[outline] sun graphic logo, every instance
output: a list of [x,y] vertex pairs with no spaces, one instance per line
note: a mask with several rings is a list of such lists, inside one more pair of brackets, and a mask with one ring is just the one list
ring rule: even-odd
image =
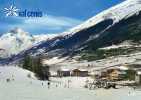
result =
[[6,17],[9,16],[18,16],[18,13],[19,9],[15,8],[17,7],[12,5],[8,8],[4,8],[4,12],[6,13]]

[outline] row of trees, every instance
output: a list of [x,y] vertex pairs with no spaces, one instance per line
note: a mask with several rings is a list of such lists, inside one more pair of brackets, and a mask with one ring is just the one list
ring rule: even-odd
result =
[[37,57],[33,57],[28,55],[26,55],[23,60],[22,65],[23,68],[28,70],[34,72],[38,78],[38,79],[43,80],[49,80],[49,74],[50,76],[49,70],[49,66],[43,66],[42,61],[42,57],[41,56]]

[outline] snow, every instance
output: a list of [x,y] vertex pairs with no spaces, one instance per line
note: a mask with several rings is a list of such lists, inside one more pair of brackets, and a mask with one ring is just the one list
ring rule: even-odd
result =
[[[40,81],[35,78],[33,73],[18,67],[12,66],[1,66],[0,69],[0,100],[140,100],[141,96],[141,91],[140,93],[139,89],[135,90],[131,89],[132,88],[125,87],[118,89],[111,89],[105,90],[107,89],[102,89],[90,90],[86,88],[84,88],[84,86],[87,80],[91,81],[92,80],[88,77],[71,77],[55,78],[51,78],[51,84],[50,88],[48,88],[47,83],[47,81]],[[8,82],[4,79],[11,78],[12,74],[13,75],[14,80]],[[28,78],[27,75],[28,73],[32,74],[32,78]],[[69,83],[69,88],[68,86]]]
[[[93,61],[87,62],[89,61],[77,61],[74,59],[75,57],[72,59],[74,60],[62,59],[64,58],[52,60],[46,60],[46,62],[51,62],[50,64],[50,66],[52,66],[57,69],[57,68],[60,69],[58,68],[74,69],[78,68],[79,69],[87,69],[88,71],[95,70],[99,70],[105,68],[112,67],[116,67],[121,69],[122,70],[127,70],[128,68],[127,69],[126,65],[131,64],[141,64],[141,59],[140,61],[141,56],[141,52],[133,52],[135,53],[124,55],[119,55],[110,57],[103,59]],[[57,62],[55,63],[51,64],[53,63],[52,62]]]
[[127,48],[128,46],[128,48],[132,46],[130,45],[113,45],[111,46],[106,47],[102,48],[98,48],[101,49],[106,50],[115,49],[123,47]]
[[33,35],[33,36],[37,42],[41,42],[46,40],[51,39],[59,35],[57,34],[42,34],[38,35]]
[[122,48],[126,48],[137,47],[141,47],[140,45],[135,45],[135,43],[131,42],[133,41],[127,40],[117,45],[114,45],[113,43],[113,45],[101,48],[98,49],[105,50],[115,49]]
[[70,81],[70,86],[69,87],[74,88],[78,88],[78,89],[80,88],[84,88],[85,85],[87,80],[91,81],[93,80],[89,77],[64,77],[60,78],[53,78],[50,80],[54,81],[57,81],[62,83],[62,87],[65,87],[63,86],[68,85],[68,81]]
[[[13,79],[19,81],[23,81],[23,82],[28,80],[35,79],[37,78],[33,75],[35,74],[31,72],[18,67],[12,66],[0,66],[0,81],[3,80],[5,80],[9,78],[9,79]],[[27,77],[30,73],[31,77],[31,79]]]
[[94,90],[90,90],[82,88],[75,88],[69,87],[71,88],[59,87],[51,87],[49,90],[47,86],[41,86],[28,84],[10,83],[1,83],[0,81],[1,88],[0,86],[0,90],[2,90],[0,94],[0,99],[5,100],[40,100],[140,100],[141,95],[140,91],[135,91],[131,89],[128,88],[118,89],[117,90],[115,89],[106,90],[102,89]]
[[117,68],[121,69],[122,70],[127,70],[129,69],[125,66],[118,66]]
[[43,60],[43,64],[47,65],[51,65],[63,62],[63,60],[64,62],[67,57],[62,58],[56,57],[54,57],[50,59],[45,59]]

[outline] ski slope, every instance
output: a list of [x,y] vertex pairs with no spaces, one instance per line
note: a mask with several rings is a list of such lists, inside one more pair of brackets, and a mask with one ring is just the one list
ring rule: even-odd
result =
[[[17,67],[11,66],[7,66],[3,67],[0,67],[0,100],[140,100],[141,96],[141,92],[138,90],[134,90],[130,88],[127,87],[119,89],[111,89],[107,90],[103,89],[91,90],[84,88],[83,87],[84,82],[88,79],[87,78],[73,77],[74,78],[69,77],[63,78],[51,78],[52,81],[51,84],[50,88],[48,88],[47,81],[40,81],[35,78],[33,73],[30,72]],[[8,82],[7,83],[5,79],[10,78],[11,80],[11,73],[13,76],[14,80]],[[66,86],[65,85],[69,79],[71,82],[69,88]],[[30,79],[27,76],[27,74],[30,74],[28,73],[32,74]]]

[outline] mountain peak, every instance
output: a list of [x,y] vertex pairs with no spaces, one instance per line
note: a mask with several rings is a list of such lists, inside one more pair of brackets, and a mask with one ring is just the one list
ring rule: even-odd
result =
[[28,32],[26,32],[22,29],[18,27],[15,28],[11,30],[10,29],[10,33],[18,34],[23,35],[28,35]]

